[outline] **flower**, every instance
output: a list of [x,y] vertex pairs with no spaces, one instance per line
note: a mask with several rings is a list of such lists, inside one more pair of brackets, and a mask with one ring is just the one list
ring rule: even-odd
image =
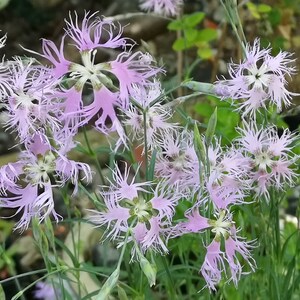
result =
[[[86,12],[79,26],[78,20],[78,16],[75,11],[75,20],[74,22],[70,12],[69,16],[69,20],[66,20],[66,33],[75,43],[76,48],[81,52],[92,50],[100,47],[105,48],[124,48],[129,45],[128,42],[133,42],[129,39],[122,37],[123,29],[120,24],[115,25],[112,21],[106,20],[105,21],[96,16],[97,12],[90,14],[90,12]],[[104,33],[107,35],[103,38]],[[116,35],[115,33],[118,31]]]
[[[170,236],[171,238],[185,234],[191,233],[200,233],[209,228],[214,235],[212,242],[206,247],[207,251],[204,261],[201,267],[200,271],[206,282],[206,286],[211,290],[216,291],[216,286],[222,279],[222,273],[224,273],[226,278],[233,281],[236,286],[242,274],[244,275],[243,268],[237,255],[238,252],[243,259],[250,267],[253,272],[256,266],[256,265],[250,251],[254,246],[254,242],[247,242],[242,238],[236,235],[237,231],[233,220],[233,216],[228,209],[216,209],[214,212],[214,219],[211,219],[201,216],[197,207],[186,210],[185,217],[189,220],[178,223],[170,232]],[[231,276],[226,272],[226,261],[229,265]]]
[[252,47],[248,44],[246,48],[245,59],[239,64],[229,63],[229,74],[231,78],[228,80],[220,80],[216,82],[216,90],[222,98],[243,99],[245,100],[239,104],[238,110],[243,111],[243,116],[248,115],[255,116],[255,112],[261,107],[266,108],[267,102],[273,104],[277,107],[277,111],[280,112],[283,106],[288,107],[291,103],[291,97],[296,94],[288,91],[286,88],[287,82],[286,77],[295,73],[295,67],[291,66],[293,60],[290,53],[283,51],[279,52],[275,57],[270,55],[271,49],[260,49],[260,40],[256,39]]
[[194,233],[203,232],[203,231],[211,226],[209,223],[209,219],[204,217],[200,215],[199,211],[197,209],[193,209],[190,211],[185,212],[185,217],[189,220],[180,223],[173,228],[171,232],[171,237],[179,236],[183,234],[190,233]]
[[140,0],[140,8],[143,10],[150,11],[154,11],[154,13],[169,16],[175,16],[179,14],[179,9],[183,2],[182,0]]
[[215,141],[215,145],[208,148],[208,158],[210,165],[210,173],[208,177],[205,181],[205,185],[209,196],[200,198],[199,202],[205,202],[209,200],[219,209],[226,209],[231,204],[245,203],[244,198],[249,188],[247,179],[249,168],[249,159],[243,155],[240,149],[230,148],[222,149],[219,141]]
[[21,142],[36,131],[42,128],[53,131],[59,130],[60,126],[57,104],[58,104],[58,100],[55,94],[56,92],[57,80],[54,79],[45,68],[34,64],[34,59],[24,60],[18,57],[9,64],[10,79],[8,81],[10,88],[3,92],[4,96],[4,102],[3,104],[7,111],[8,118],[7,119],[6,126],[14,131],[17,131]]
[[33,292],[34,296],[36,299],[51,300],[59,299],[61,292],[56,290],[56,288],[54,288],[54,286],[49,283],[39,281],[41,282],[37,282],[36,286],[36,290]]
[[285,182],[293,186],[295,174],[292,167],[298,156],[293,156],[292,149],[293,148],[292,144],[297,137],[286,128],[280,136],[279,136],[276,128],[271,126],[264,128],[259,128],[254,124],[250,124],[245,124],[243,128],[238,129],[242,136],[237,141],[239,144],[240,148],[249,159],[249,174],[248,174],[251,186],[255,187],[257,196],[264,195],[268,201],[269,197],[268,187],[273,186],[277,189],[282,189]]
[[[119,24],[116,25],[107,19],[103,20],[92,13],[86,12],[80,23],[76,12],[74,17],[70,14],[69,20],[66,20],[66,32],[61,41],[59,48],[51,41],[44,39],[42,43],[42,56],[53,64],[49,71],[52,76],[60,81],[60,88],[56,95],[64,101],[60,106],[60,120],[63,125],[61,130],[75,135],[80,127],[92,121],[97,129],[106,135],[115,130],[120,136],[116,143],[116,149],[122,144],[126,145],[127,138],[119,117],[122,112],[126,112],[129,106],[131,89],[134,84],[143,87],[151,86],[152,78],[164,70],[155,66],[154,60],[150,54],[144,54],[139,51],[134,53],[131,51],[133,45],[132,40],[122,37],[123,29]],[[71,38],[81,58],[81,63],[71,61],[65,58],[64,54],[65,40],[67,36]],[[108,62],[97,63],[97,52],[104,48],[119,48],[123,50],[116,58]],[[92,95],[88,104],[83,95],[83,90],[90,90]]]
[[79,179],[79,171],[84,172],[84,177],[87,181],[91,181],[91,172],[89,166],[85,164],[74,162],[52,147],[47,137],[41,133],[36,133],[32,138],[27,140],[26,147],[20,154],[18,162],[8,164],[0,168],[0,207],[11,208],[17,208],[16,214],[22,212],[21,218],[15,226],[15,229],[25,230],[29,226],[31,219],[35,217],[41,222],[48,216],[52,215],[57,222],[62,217],[57,214],[54,208],[53,187],[62,186],[69,180],[75,184],[74,192],[76,192]]
[[[123,177],[119,168],[116,165],[113,172],[113,180],[110,185],[108,191],[101,191],[103,202],[105,208],[101,211],[89,210],[89,214],[88,219],[97,226],[105,227],[105,238],[109,238],[118,241],[119,246],[123,245],[126,233],[130,229],[130,233],[127,242],[133,242],[132,253],[132,260],[135,256],[139,260],[139,251],[145,252],[150,249],[160,253],[167,253],[168,251],[164,240],[165,240],[169,230],[178,200],[180,196],[168,193],[159,183],[152,192],[151,188],[152,183],[148,182],[135,183],[135,175],[129,184],[128,182],[130,168],[126,164]],[[137,251],[135,247],[139,247]]]
[[231,274],[230,280],[232,280],[236,288],[242,274],[246,273],[242,271],[243,267],[241,264],[237,255],[241,255],[244,260],[250,267],[253,272],[256,267],[256,261],[252,258],[251,254],[250,249],[254,248],[254,244],[252,240],[252,242],[246,242],[241,238],[236,236],[236,230],[234,226],[231,229],[231,235],[225,241],[225,251],[226,259],[229,265]]
[[216,290],[215,286],[221,281],[222,277],[222,273],[225,269],[225,266],[223,253],[220,248],[220,244],[218,241],[214,240],[206,247],[207,251],[203,264],[200,270],[201,273],[205,280],[207,284],[207,287],[211,290]]
[[173,114],[171,108],[158,102],[154,103],[162,94],[160,82],[155,81],[147,87],[137,86],[139,85],[133,85],[131,91],[131,98],[138,104],[130,103],[128,110],[124,112],[126,119],[124,124],[129,126],[130,134],[136,139],[144,144],[144,140],[146,137],[147,147],[152,150],[159,146],[159,140],[168,135],[172,135],[172,132],[178,128],[177,124],[172,123],[169,121]]
[[156,159],[155,170],[156,175],[166,182],[169,187],[173,187],[178,193],[191,195],[191,192],[194,193],[200,188],[200,175],[199,170],[201,166],[194,148],[193,135],[192,133],[186,130],[178,131],[180,130],[171,131],[171,134],[161,137],[159,142],[160,146]]

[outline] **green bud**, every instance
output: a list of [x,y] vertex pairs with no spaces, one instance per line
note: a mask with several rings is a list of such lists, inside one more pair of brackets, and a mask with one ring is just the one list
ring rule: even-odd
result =
[[206,146],[209,147],[212,142],[216,127],[217,121],[217,107],[216,107],[208,122],[207,129],[205,134],[206,140]]
[[194,128],[194,144],[195,150],[199,160],[201,161],[203,165],[205,165],[206,157],[205,152],[205,148],[200,135],[198,127],[196,122],[195,121]]
[[213,84],[200,82],[194,81],[189,81],[181,84],[181,86],[186,87],[192,90],[197,92],[201,92],[202,94],[216,96],[215,90]]
[[143,272],[147,278],[149,283],[150,287],[154,285],[155,285],[157,269],[155,265],[150,263],[141,253],[140,255],[140,266]]
[[106,300],[108,296],[116,285],[118,281],[120,270],[118,267],[109,277],[104,284],[95,299],[98,300]]

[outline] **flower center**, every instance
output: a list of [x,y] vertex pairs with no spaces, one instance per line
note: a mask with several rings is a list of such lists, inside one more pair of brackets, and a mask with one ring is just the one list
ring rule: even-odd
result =
[[25,110],[26,108],[28,109],[35,105],[36,105],[36,99],[33,98],[26,94],[22,93],[18,95],[15,98],[16,105],[15,108],[17,109],[21,108],[20,109],[24,108]]
[[219,215],[219,217],[217,220],[213,220],[209,221],[210,225],[214,226],[213,227],[213,229],[211,231],[216,234],[216,238],[217,237],[223,236],[226,239],[229,235],[228,229],[229,230],[232,226],[233,222],[231,218],[231,215],[228,216],[224,210],[222,210]]
[[81,53],[82,65],[76,63],[72,63],[70,67],[70,77],[78,80],[75,84],[76,90],[81,91],[88,80],[91,82],[93,88],[97,90],[99,90],[102,86],[101,80],[99,80],[99,77],[106,77],[105,75],[100,72],[101,66],[100,64],[94,64],[95,58],[97,51],[95,50],[91,50],[87,51],[82,51]]
[[47,182],[50,180],[49,175],[51,173],[55,170],[55,159],[56,159],[53,153],[49,151],[46,155],[39,158],[37,160],[35,163],[31,163],[25,166],[24,169],[28,175],[27,176],[29,177],[29,181],[33,183],[34,184],[38,184],[43,185],[41,184]]
[[144,222],[148,220],[152,217],[152,207],[151,203],[145,201],[145,199],[141,198],[136,198],[132,200],[134,201],[127,201],[127,202],[131,208],[130,209],[130,215],[138,218],[139,222]]
[[259,170],[267,171],[268,168],[270,168],[273,162],[271,158],[271,155],[267,152],[269,151],[262,151],[256,155],[254,159],[256,167],[257,165]]

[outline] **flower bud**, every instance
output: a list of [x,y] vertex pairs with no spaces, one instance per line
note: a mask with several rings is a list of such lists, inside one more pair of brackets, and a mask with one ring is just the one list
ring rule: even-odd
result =
[[154,285],[155,285],[156,277],[157,270],[156,265],[152,264],[142,255],[140,255],[140,265],[143,272],[146,276],[148,280],[150,287]]

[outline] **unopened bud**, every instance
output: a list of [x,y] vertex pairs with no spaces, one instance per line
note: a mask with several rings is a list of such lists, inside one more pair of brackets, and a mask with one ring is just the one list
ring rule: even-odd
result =
[[206,162],[206,159],[205,148],[200,135],[198,127],[196,122],[195,121],[194,128],[194,144],[195,150],[199,160],[201,161],[204,166]]
[[143,272],[147,278],[149,283],[150,287],[154,285],[155,285],[157,269],[155,265],[150,263],[145,257],[141,255],[140,258],[140,265]]
[[212,142],[216,127],[217,123],[217,107],[216,107],[208,122],[207,129],[205,134],[206,140],[206,146],[209,147]]

